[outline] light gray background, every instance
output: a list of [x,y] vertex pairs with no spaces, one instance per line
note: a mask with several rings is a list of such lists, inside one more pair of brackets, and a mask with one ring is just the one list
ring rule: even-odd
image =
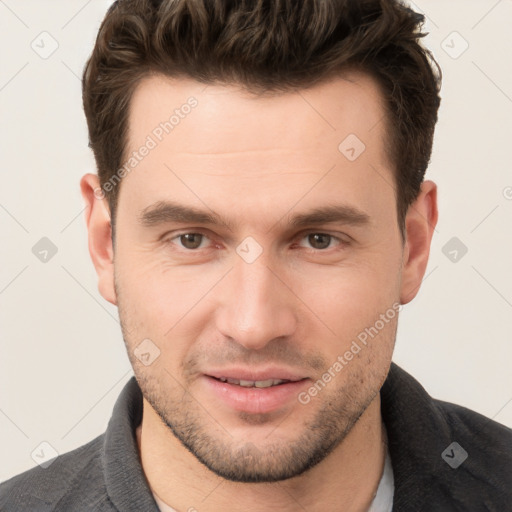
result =
[[[79,179],[84,173],[95,171],[92,154],[87,146],[87,130],[81,104],[81,73],[110,0],[76,1],[0,0],[0,51],[1,165],[0,211],[2,257],[0,268],[0,461],[0,481],[37,464],[30,454],[51,450],[41,442],[49,443],[59,454],[71,450],[104,431],[119,391],[133,373],[124,349],[116,309],[99,296],[95,271],[89,257]],[[415,3],[428,17],[426,45],[434,52],[444,72],[443,98],[432,160],[427,176],[439,185],[440,220],[434,238],[429,266],[419,296],[401,313],[395,361],[418,379],[432,396],[461,404],[512,427],[512,350],[510,339],[512,304],[511,238],[512,202],[512,71],[511,0],[427,0]],[[58,248],[56,255],[43,264],[31,250],[42,237],[48,237]],[[469,249],[453,263],[442,249],[455,236]],[[42,32],[47,31],[60,45],[46,60],[32,49],[31,42],[48,52],[52,43]]]

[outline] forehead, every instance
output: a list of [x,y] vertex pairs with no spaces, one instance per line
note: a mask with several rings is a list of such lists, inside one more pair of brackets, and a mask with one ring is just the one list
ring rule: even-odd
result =
[[[129,119],[130,133],[128,145],[136,148],[136,144],[175,114],[171,137],[164,137],[166,147],[177,151],[197,153],[227,153],[241,151],[270,149],[279,146],[299,149],[313,147],[322,139],[337,140],[352,132],[365,142],[373,143],[381,134],[384,111],[380,90],[376,82],[366,74],[353,72],[312,87],[294,92],[273,93],[257,96],[234,84],[224,85],[205,85],[189,79],[175,79],[158,75],[147,76],[138,85],[131,99]],[[187,122],[182,122],[189,114],[181,112],[191,97],[197,102]],[[280,135],[278,140],[274,139],[276,132]]]
[[392,171],[385,154],[383,101],[378,85],[366,75],[353,73],[303,90],[275,95],[256,96],[235,85],[207,85],[186,79],[173,79],[158,75],[145,78],[135,90],[130,105],[127,159],[150,142],[151,150],[136,161],[123,180],[120,196],[127,197],[130,208],[141,210],[157,200],[174,199],[179,195],[201,207],[207,204],[216,211],[242,209],[250,216],[258,211],[275,209],[280,202],[289,207],[304,194],[303,205],[317,206],[320,201],[333,203],[345,194],[352,196],[353,204],[376,206],[394,196]]

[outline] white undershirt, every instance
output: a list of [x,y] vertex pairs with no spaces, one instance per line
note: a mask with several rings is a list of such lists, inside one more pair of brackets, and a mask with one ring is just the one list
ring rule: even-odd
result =
[[[394,489],[394,478],[389,451],[387,450],[383,473],[378,486],[377,493],[369,508],[368,512],[391,512],[392,510]],[[154,498],[161,512],[177,512],[176,510],[165,503],[154,493],[153,494]]]
[[386,458],[383,473],[378,488],[377,493],[369,508],[368,512],[392,512],[394,489],[394,479],[389,450],[386,450]]

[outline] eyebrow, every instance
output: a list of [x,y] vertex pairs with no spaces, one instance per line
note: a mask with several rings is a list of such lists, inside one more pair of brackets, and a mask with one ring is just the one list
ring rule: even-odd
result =
[[[170,201],[157,201],[142,210],[139,216],[139,223],[145,227],[152,227],[171,222],[182,223],[191,223],[217,225],[223,225],[232,231],[236,225],[212,211],[202,210]],[[311,225],[316,225],[335,222],[352,225],[364,225],[370,223],[370,216],[362,210],[348,205],[337,204],[318,207],[303,213],[285,215],[290,226],[296,229]]]

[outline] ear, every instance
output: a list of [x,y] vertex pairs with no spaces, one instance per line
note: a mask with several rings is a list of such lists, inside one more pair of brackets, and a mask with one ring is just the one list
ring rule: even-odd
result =
[[407,212],[405,222],[405,241],[403,257],[402,279],[400,293],[400,300],[402,304],[407,304],[415,297],[419,289],[427,266],[432,236],[438,219],[437,198],[437,185],[431,181],[424,181],[421,186],[420,193],[415,202],[410,205]]
[[101,295],[108,301],[117,306],[117,302],[114,284],[114,253],[112,244],[111,229],[111,220],[108,202],[100,186],[98,175],[90,174],[86,174],[81,178],[80,185],[82,196],[86,204],[86,223],[88,231],[88,243],[90,255],[98,276],[98,288]]

